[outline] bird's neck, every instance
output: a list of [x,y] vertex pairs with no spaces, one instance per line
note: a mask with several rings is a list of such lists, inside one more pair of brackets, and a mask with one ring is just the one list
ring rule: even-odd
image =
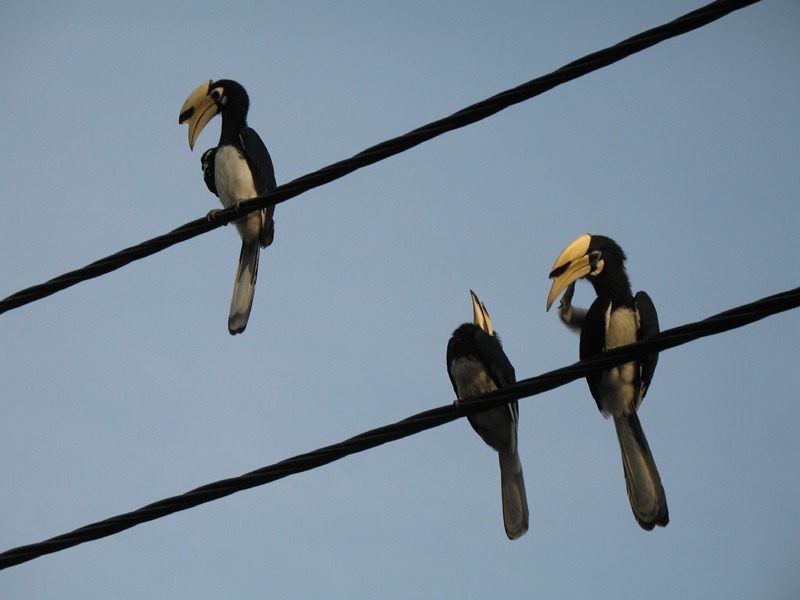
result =
[[629,280],[626,272],[624,268],[607,270],[599,277],[591,279],[598,297],[609,298],[615,306],[633,306],[634,301]]
[[245,115],[234,112],[226,112],[222,117],[221,135],[218,146],[231,145],[241,147],[240,134],[240,130],[247,125]]

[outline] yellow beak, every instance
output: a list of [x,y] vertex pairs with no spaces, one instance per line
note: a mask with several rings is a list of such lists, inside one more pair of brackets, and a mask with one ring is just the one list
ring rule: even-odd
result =
[[205,126],[218,112],[218,107],[215,101],[208,95],[212,82],[210,79],[209,81],[202,84],[192,92],[183,105],[179,118],[179,124],[188,123],[189,127],[188,136],[189,144],[192,151],[198,136]]
[[589,274],[592,270],[588,253],[591,238],[590,234],[584,234],[569,244],[562,252],[556,260],[549,276],[554,281],[548,296],[546,310],[548,310],[560,293],[575,281]]
[[495,335],[494,334],[488,312],[485,308],[484,304],[480,301],[472,290],[470,290],[473,306],[474,324],[478,326],[491,335]]

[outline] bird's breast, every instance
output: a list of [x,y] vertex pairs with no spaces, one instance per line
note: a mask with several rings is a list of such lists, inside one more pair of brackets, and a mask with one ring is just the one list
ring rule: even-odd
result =
[[[640,367],[639,362],[629,362],[601,373],[599,381],[600,397],[598,401],[605,416],[620,415],[630,410],[638,393],[636,389]],[[632,309],[625,307],[614,309],[610,306],[606,318],[606,326],[605,349],[610,349],[637,342],[637,335],[636,314]]]
[[624,307],[613,310],[613,307],[609,307],[609,312],[607,318],[605,348],[610,349],[633,343],[637,341],[637,326],[635,313],[631,308]]
[[[508,404],[503,406],[468,416],[468,420],[474,429],[487,444],[499,452],[512,452],[516,450],[516,421]],[[473,358],[466,357],[453,360],[450,366],[450,373],[455,381],[459,398],[469,398],[499,389],[481,362]]]
[[224,206],[228,207],[239,201],[250,199],[257,195],[250,167],[239,149],[233,146],[220,146],[217,151],[215,163],[215,181],[220,199]]
[[453,360],[450,367],[450,372],[456,384],[458,394],[459,398],[467,398],[481,395],[490,391],[497,389],[497,386],[485,369],[483,364],[473,358],[465,357]]
[[[245,158],[239,149],[233,146],[227,145],[218,147],[215,162],[215,182],[219,199],[225,207],[230,207],[236,203],[256,197],[257,195],[251,170]],[[243,238],[249,241],[259,238],[262,222],[261,211],[256,211],[234,222]]]

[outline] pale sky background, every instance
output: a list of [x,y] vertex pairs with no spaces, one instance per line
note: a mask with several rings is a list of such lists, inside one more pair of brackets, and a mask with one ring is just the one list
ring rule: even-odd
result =
[[[578,338],[544,310],[551,265],[565,245],[584,232],[609,235],[626,250],[633,289],[650,293],[665,329],[798,286],[800,111],[800,4],[792,0],[765,1],[277,207],[275,244],[262,254],[255,306],[246,333],[232,338],[225,327],[240,243],[233,227],[224,228],[1,316],[0,551],[43,540],[213,481],[238,475],[454,400],[445,365],[446,343],[454,328],[471,318],[470,287],[485,303],[520,379],[577,361]],[[800,492],[799,313],[795,311],[663,353],[640,415],[667,492],[671,521],[668,528],[643,532],[630,512],[613,424],[602,418],[583,380],[521,402],[520,446],[532,519],[529,534],[511,543],[503,532],[497,459],[465,420],[0,572],[0,598],[21,599],[262,598],[628,598],[793,599],[800,596]],[[251,94],[250,121],[272,153],[278,182],[284,183],[698,8],[698,0],[423,2],[139,2],[130,3],[5,1],[0,7],[1,263],[2,297],[177,227],[220,206],[201,181],[200,154],[217,143],[220,120],[211,121],[192,153],[177,115],[187,95],[206,79],[233,78]],[[581,282],[574,301],[588,307],[594,292]]]

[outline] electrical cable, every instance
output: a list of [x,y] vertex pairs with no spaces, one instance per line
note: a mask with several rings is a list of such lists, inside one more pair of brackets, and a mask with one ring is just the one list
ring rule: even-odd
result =
[[84,281],[101,276],[172,246],[222,226],[243,215],[273,204],[278,204],[312,189],[333,181],[364,167],[398,154],[445,133],[479,121],[515,104],[528,100],[557,86],[609,65],[666,40],[701,27],[730,13],[755,3],[760,0],[718,0],[668,23],[649,30],[577,60],[551,73],[472,105],[449,116],[367,149],[353,156],[296,179],[256,198],[245,201],[236,206],[220,210],[212,215],[192,221],[170,232],[96,261],[82,268],[63,274],[44,283],[29,287],[0,300],[0,314],[51,295]]
[[422,412],[393,424],[370,430],[341,442],[290,458],[237,477],[226,479],[202,486],[183,494],[152,503],[139,509],[79,528],[71,532],[40,542],[11,549],[0,554],[0,570],[58,551],[115,534],[135,526],[242,491],[323,466],[350,455],[436,427],[465,416],[548,391],[590,374],[611,368],[643,355],[665,350],[705,337],[738,328],[775,314],[800,307],[800,287],[717,314],[703,320],[667,330],[639,342],[611,350],[598,357],[584,360],[472,399],[460,400],[457,406],[452,404]]

